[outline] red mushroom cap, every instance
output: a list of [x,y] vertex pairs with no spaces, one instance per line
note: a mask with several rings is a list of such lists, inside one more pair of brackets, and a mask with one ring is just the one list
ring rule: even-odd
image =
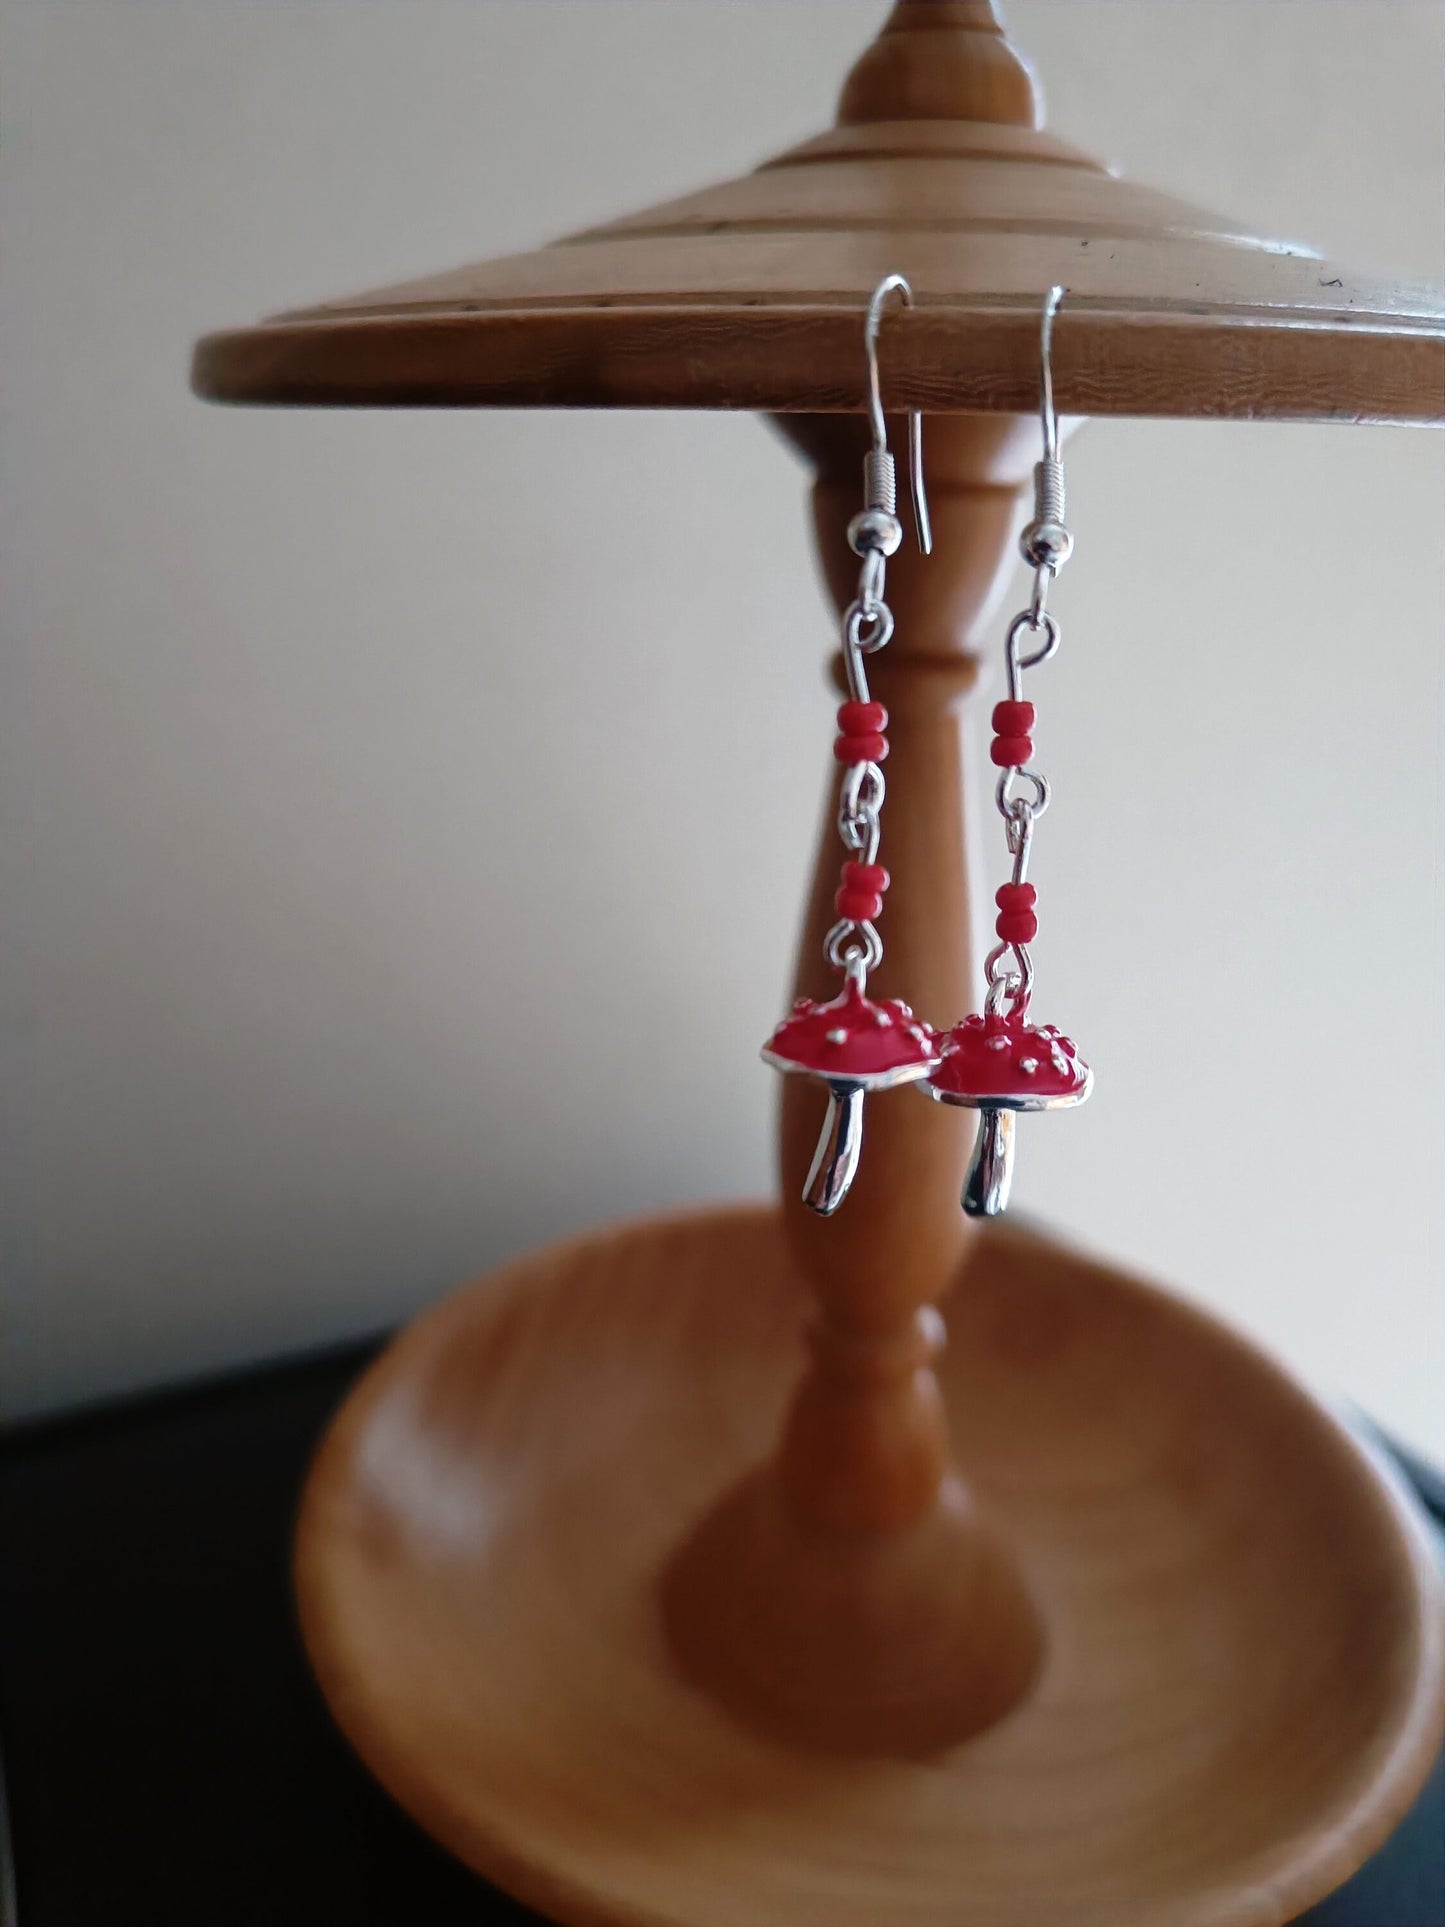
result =
[[839,996],[828,1002],[800,999],[790,1016],[774,1031],[761,1055],[779,1070],[806,1072],[827,1080],[847,1080],[864,1087],[879,1088],[925,1074],[938,1058],[936,1033],[897,1000],[871,1001],[850,978]]
[[945,1102],[990,1103],[1009,1109],[1042,1109],[1082,1102],[1092,1086],[1092,1072],[1078,1055],[1073,1041],[1054,1026],[1033,1027],[1017,1017],[995,1014],[966,1016],[941,1042],[939,1064],[929,1078],[930,1093]]

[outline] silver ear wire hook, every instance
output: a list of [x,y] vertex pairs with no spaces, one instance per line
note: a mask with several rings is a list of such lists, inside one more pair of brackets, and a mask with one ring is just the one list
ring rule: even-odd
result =
[[[900,1003],[874,1004],[866,996],[867,977],[883,960],[883,943],[874,921],[881,911],[888,874],[877,865],[885,785],[881,762],[887,751],[887,710],[871,700],[864,658],[888,644],[895,622],[885,598],[886,565],[904,541],[898,513],[895,463],[888,449],[876,350],[883,305],[895,289],[911,304],[911,290],[902,276],[893,273],[878,285],[868,305],[865,329],[872,445],[864,456],[864,507],[848,524],[847,541],[860,560],[857,595],[842,615],[841,654],[848,699],[839,709],[835,754],[845,768],[838,794],[838,831],[846,853],[835,907],[840,915],[823,940],[826,960],[846,976],[842,993],[824,1005],[803,998],[765,1046],[763,1057],[778,1070],[803,1073],[825,1084],[829,1095],[827,1114],[803,1194],[805,1205],[827,1218],[844,1202],[861,1154],[863,1093],[928,1076],[938,1062],[934,1033]],[[920,549],[929,554],[932,541],[923,482],[920,416],[910,415],[911,486]],[[879,1030],[889,1033],[886,1048],[876,1043]]]
[[1045,460],[1057,462],[1059,449],[1058,419],[1054,404],[1051,359],[1051,344],[1054,320],[1066,292],[1062,286],[1056,285],[1048,291],[1044,306],[1041,333],[1041,417]]
[[[870,507],[882,507],[894,513],[896,487],[884,498],[884,490],[878,486],[884,466],[891,470],[882,400],[878,353],[878,338],[883,311],[890,293],[899,292],[906,306],[913,306],[912,288],[904,276],[895,272],[881,280],[870,299],[865,325],[865,348],[868,364],[870,417],[873,439],[872,461],[865,466]],[[923,472],[921,412],[909,411],[909,448],[910,488],[917,539],[923,555],[931,555],[932,539]]]
[[[1022,557],[1036,570],[1036,586],[1030,612],[1030,626],[1036,630],[1045,623],[1045,605],[1049,583],[1071,556],[1074,539],[1065,525],[1065,484],[1051,366],[1051,346],[1054,323],[1066,291],[1056,284],[1045,296],[1041,329],[1040,415],[1043,440],[1043,457],[1034,469],[1035,513],[1019,538]],[[1031,659],[1021,659],[1024,668],[1044,658],[1037,654]]]

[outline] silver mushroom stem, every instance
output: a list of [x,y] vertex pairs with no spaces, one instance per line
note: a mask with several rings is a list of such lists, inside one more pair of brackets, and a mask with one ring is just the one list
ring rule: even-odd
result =
[[830,1217],[840,1207],[857,1171],[862,1141],[863,1087],[849,1080],[828,1080],[828,1105],[813,1162],[807,1177],[802,1201],[819,1216]]
[[1007,1206],[1013,1175],[1015,1114],[1013,1110],[990,1105],[980,1106],[979,1125],[972,1157],[961,1195],[962,1208],[967,1216],[990,1218],[1000,1215]]

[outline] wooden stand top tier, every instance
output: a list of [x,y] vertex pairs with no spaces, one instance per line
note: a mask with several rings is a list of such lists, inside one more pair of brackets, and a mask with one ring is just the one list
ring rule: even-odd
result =
[[1028,412],[1036,406],[1038,307],[1049,285],[1064,283],[1069,297],[1055,347],[1055,391],[1064,414],[1422,421],[1445,420],[1445,329],[1437,293],[1371,280],[1126,179],[1042,131],[1042,99],[1030,66],[1005,36],[994,0],[900,0],[845,84],[835,130],[787,151],[750,174],[538,249],[296,311],[199,343],[193,380],[200,395],[230,402],[370,405],[719,407],[781,412],[848,412],[860,407],[859,311],[884,273],[905,272],[917,296],[917,311],[888,320],[890,405],[939,412]]

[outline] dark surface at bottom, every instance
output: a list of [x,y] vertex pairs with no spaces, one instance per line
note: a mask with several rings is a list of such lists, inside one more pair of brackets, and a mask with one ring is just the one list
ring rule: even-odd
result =
[[[433,1845],[375,1785],[333,1728],[299,1648],[289,1588],[290,1535],[300,1485],[313,1445],[374,1344],[11,1435],[0,1454],[0,1718],[21,1927],[416,1927],[535,1922],[538,1917],[488,1888]],[[1445,1927],[1445,1759],[1414,1810],[1384,1850],[1344,1888],[1305,1917],[1312,1927]],[[1440,1525],[1445,1526],[1445,1487],[1426,1467],[1405,1466]]]

